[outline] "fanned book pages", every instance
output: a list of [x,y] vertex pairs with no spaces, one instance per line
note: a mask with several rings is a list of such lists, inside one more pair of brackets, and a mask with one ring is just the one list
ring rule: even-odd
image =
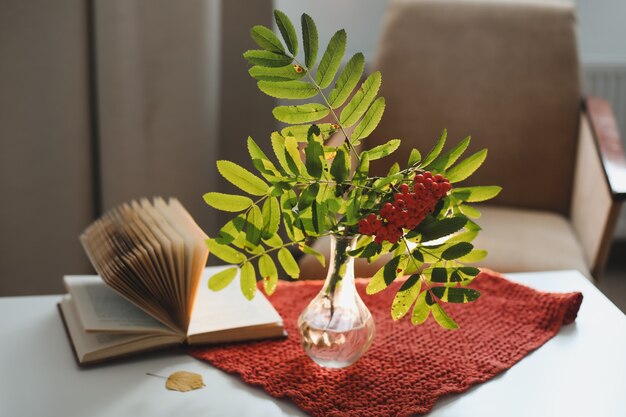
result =
[[206,236],[178,200],[155,198],[152,202],[146,199],[117,207],[98,219],[86,229],[80,239],[88,256],[99,275],[65,276],[64,283],[68,292],[58,305],[79,363],[86,364],[143,351],[185,343],[194,344],[218,343],[284,336],[282,320],[269,301],[260,293],[251,302],[245,298],[235,284],[218,293],[210,291],[207,284],[208,278],[223,267],[204,267],[209,253],[205,244]]

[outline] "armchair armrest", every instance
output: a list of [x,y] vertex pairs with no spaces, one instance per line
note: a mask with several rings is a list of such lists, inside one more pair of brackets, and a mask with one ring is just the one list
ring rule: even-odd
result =
[[608,102],[599,98],[588,98],[583,103],[579,133],[579,138],[571,206],[571,219],[572,225],[580,240],[586,261],[593,276],[598,279],[603,273],[622,202],[626,197],[626,163],[616,124]]
[[610,105],[605,99],[597,97],[588,97],[583,102],[583,107],[588,115],[598,151],[601,159],[605,175],[612,195],[614,199],[622,201],[626,199],[626,159],[616,122]]

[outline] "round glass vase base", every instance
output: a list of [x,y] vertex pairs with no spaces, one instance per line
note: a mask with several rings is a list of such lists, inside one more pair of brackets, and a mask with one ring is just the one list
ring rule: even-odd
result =
[[345,331],[330,331],[310,326],[305,323],[300,324],[301,337],[303,347],[307,355],[316,363],[320,366],[325,368],[338,369],[347,367],[355,363],[369,348],[372,342],[374,333],[374,323],[372,319],[369,319],[362,326]]

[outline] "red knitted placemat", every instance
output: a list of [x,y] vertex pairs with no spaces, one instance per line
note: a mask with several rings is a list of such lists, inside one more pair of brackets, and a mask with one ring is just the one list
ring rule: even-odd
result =
[[390,316],[390,307],[398,285],[374,296],[365,295],[366,280],[357,280],[358,290],[374,317],[376,328],[375,339],[369,351],[352,366],[338,370],[329,370],[319,367],[310,360],[301,347],[296,322],[300,313],[321,288],[322,281],[281,282],[271,300],[282,317],[289,335],[287,339],[194,348],[189,351],[193,357],[207,361],[226,372],[238,374],[247,383],[261,387],[275,398],[288,397],[299,407],[315,416],[406,416],[430,411],[438,398],[446,394],[464,392],[474,384],[485,381],[510,367],[554,336],[562,325],[573,322],[582,301],[582,293],[557,294],[540,292],[511,282],[491,271],[483,271],[470,286],[481,291],[481,297],[473,303],[462,305],[447,304],[445,308],[460,326],[460,330],[448,331],[440,328],[431,317],[423,326],[413,326],[408,317],[394,322]]

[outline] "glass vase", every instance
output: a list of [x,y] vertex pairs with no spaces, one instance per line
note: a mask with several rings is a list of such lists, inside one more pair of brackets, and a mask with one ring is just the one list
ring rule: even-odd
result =
[[308,356],[320,366],[328,368],[343,368],[349,366],[358,360],[368,349],[372,342],[375,328],[373,318],[356,290],[354,272],[354,259],[347,253],[356,246],[356,237],[350,236],[331,235],[331,248],[328,273],[322,289],[301,314],[298,320],[302,344]]

